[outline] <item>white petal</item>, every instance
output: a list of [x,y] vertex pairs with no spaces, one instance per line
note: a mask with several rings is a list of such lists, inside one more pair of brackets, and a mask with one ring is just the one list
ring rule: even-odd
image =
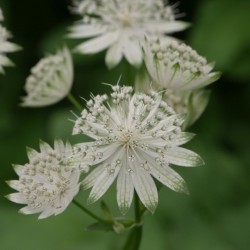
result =
[[39,219],[44,219],[52,215],[53,213],[54,215],[54,213],[53,209],[49,208],[48,208],[42,212],[39,216],[38,219],[41,220]]
[[115,43],[115,44],[111,46],[108,50],[106,54],[105,60],[106,64],[110,70],[111,69],[114,68],[121,60],[123,55],[122,51],[122,47],[121,47],[120,43]]
[[7,194],[6,198],[13,202],[20,204],[27,204],[27,201],[24,195],[20,193],[13,193],[8,195]]
[[116,167],[115,172],[111,174],[109,174],[107,170],[100,176],[99,177],[95,182],[88,199],[88,204],[91,204],[95,202],[101,197],[103,196],[103,195],[111,185],[114,181],[119,171],[119,167]]
[[57,138],[56,140],[55,138],[54,147],[55,151],[60,154],[63,154],[65,151],[64,143],[63,142],[61,139]]
[[178,146],[186,143],[192,139],[194,138],[195,134],[187,132],[181,132],[177,134],[172,134],[171,136],[171,140],[169,141],[169,145],[174,146]]
[[102,165],[101,165],[97,167],[89,174],[88,175],[82,182],[81,184],[83,189],[88,189],[94,185],[97,178],[105,172],[107,170],[104,167],[103,163]]
[[170,148],[166,151],[164,151],[164,156],[165,156],[167,161],[170,163],[181,166],[190,167],[192,167],[204,165],[204,162],[200,156],[192,151],[180,147],[176,147],[174,148]]
[[184,180],[179,174],[169,167],[167,166],[159,166],[158,164],[154,164],[150,171],[153,176],[159,181],[163,184],[171,189],[176,192],[184,193],[188,193],[188,188],[187,190],[186,184]]
[[16,172],[18,176],[24,175],[23,174],[23,172],[24,166],[15,164],[13,164],[14,171]]
[[20,183],[21,182],[17,180],[13,180],[11,181],[6,181],[6,182],[9,186],[17,191],[21,191],[19,190],[24,186]]
[[48,143],[44,142],[45,141],[40,140],[40,148],[41,152],[45,152],[48,153],[52,151],[53,150]]
[[37,151],[31,148],[27,147],[26,149],[27,153],[27,155],[30,161],[32,161],[32,159],[36,158],[39,154]]
[[165,21],[156,21],[154,22],[150,22],[146,24],[145,24],[147,28],[151,29],[154,33],[158,32],[159,33],[171,33],[180,31],[184,30],[190,26],[190,24],[186,22],[178,21],[167,22]]
[[125,165],[121,170],[118,177],[117,182],[117,200],[119,208],[122,214],[125,215],[131,205],[131,203],[133,198],[134,188],[132,182],[131,176],[129,174],[125,169]]
[[15,66],[15,65],[7,56],[3,55],[0,54],[0,66],[3,66],[1,65],[5,66],[9,66],[10,67]]
[[29,207],[30,206],[25,206],[27,207],[24,207],[17,212],[28,215],[38,213],[40,213],[44,208],[42,207],[34,209]]
[[177,192],[186,193],[188,193],[188,188],[187,190],[186,184],[183,178],[176,172],[167,165],[162,166],[158,164],[154,160],[154,159],[157,155],[158,154],[152,152],[152,156],[140,150],[140,152],[142,156],[147,162],[149,166],[149,170],[150,172],[153,176],[155,178],[163,184],[173,190]]
[[135,166],[131,175],[134,187],[141,201],[148,210],[153,214],[158,204],[158,192],[155,184],[151,176],[147,173],[146,172],[139,169],[138,166]]
[[85,54],[91,54],[99,52],[105,49],[111,45],[116,42],[119,33],[117,32],[110,32],[106,34],[96,38],[91,39],[86,42],[83,43],[76,48],[76,51]]
[[211,91],[209,90],[200,89],[195,91],[191,94],[191,95],[189,107],[189,111],[187,120],[185,123],[186,126],[188,126],[192,125],[195,121],[199,119],[199,118],[202,114],[206,108],[208,104]]
[[195,89],[202,88],[218,80],[221,76],[221,72],[213,72],[203,77],[199,77],[195,79],[190,81],[189,83],[182,87],[182,90],[191,90]]
[[124,54],[128,62],[132,65],[138,68],[139,66],[140,68],[143,59],[142,52],[142,50],[138,42],[136,41],[130,41],[128,40],[126,44],[124,41]]
[[70,38],[87,38],[92,37],[103,34],[106,30],[107,29],[103,27],[99,27],[95,25],[80,24],[72,27],[71,27],[70,31],[72,32],[69,35]]

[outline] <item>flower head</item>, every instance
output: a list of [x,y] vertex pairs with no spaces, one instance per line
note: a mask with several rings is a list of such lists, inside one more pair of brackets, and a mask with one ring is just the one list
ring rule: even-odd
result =
[[184,43],[180,43],[176,41],[170,41],[164,42],[161,40],[150,40],[146,37],[143,47],[145,64],[150,76],[155,84],[159,86],[158,87],[167,89],[182,90],[182,91],[198,89],[206,86],[214,82],[220,78],[221,72],[211,72],[213,68],[212,64],[208,64],[206,59],[198,54],[198,53],[189,46],[185,45]]
[[13,180],[8,182],[9,186],[18,191],[18,193],[14,193],[7,196],[8,199],[19,204],[26,204],[28,205],[19,211],[24,214],[28,214],[41,213],[39,219],[47,218],[52,215],[57,215],[63,212],[67,207],[79,190],[79,183],[80,171],[78,167],[69,164],[69,160],[73,153],[72,146],[68,143],[65,144],[59,139],[55,141],[54,150],[45,142],[40,143],[40,153],[32,149],[28,148],[27,152],[28,154],[29,162],[23,166],[15,165],[14,168],[19,177],[19,180]]
[[25,89],[27,93],[27,96],[22,98],[23,99],[22,106],[29,107],[34,107],[45,106],[53,104],[58,102],[62,99],[69,94],[71,88],[73,83],[73,70],[72,59],[69,51],[66,47],[55,55],[50,55],[40,60],[36,66],[31,69],[31,75],[26,79]]
[[151,37],[159,36],[183,30],[189,25],[187,23],[175,20],[175,10],[168,5],[164,4],[162,0],[85,0],[83,1],[77,1],[74,8],[74,12],[83,16],[81,21],[71,28],[71,32],[70,37],[75,38],[93,38],[88,41],[83,43],[76,48],[77,51],[84,54],[90,54],[98,52],[108,48],[106,56],[106,63],[109,68],[116,66],[121,60],[124,55],[129,63],[137,67],[141,64],[143,58],[140,43],[143,39],[145,34]]
[[[4,73],[4,71],[3,67],[6,66],[14,66],[14,64],[6,55],[6,53],[14,52],[20,50],[20,47],[17,45],[8,41],[8,39],[10,39],[12,37],[10,32],[4,27],[0,24],[0,74],[3,73]],[[4,17],[1,8],[0,10],[0,21],[4,21]]]
[[172,169],[168,164],[175,164],[181,166],[196,166],[204,164],[202,159],[195,153],[179,146],[190,140],[194,136],[189,133],[182,132],[180,127],[186,118],[181,114],[176,115],[173,110],[162,98],[160,94],[153,92],[146,94],[133,93],[133,87],[121,87],[117,85],[112,87],[113,91],[110,102],[107,95],[93,97],[87,104],[88,108],[83,111],[80,117],[76,120],[73,132],[75,134],[84,134],[92,138],[93,142],[79,144],[78,147],[82,147],[85,152],[83,159],[87,156],[91,166],[95,166],[94,170],[83,180],[82,184],[85,189],[92,188],[89,198],[89,203],[94,202],[100,198],[117,178],[117,199],[118,205],[122,213],[126,213],[131,204],[135,188],[140,199],[147,209],[154,213],[158,202],[158,192],[153,177],[163,184],[175,191],[180,192],[188,192],[185,183],[181,176]]

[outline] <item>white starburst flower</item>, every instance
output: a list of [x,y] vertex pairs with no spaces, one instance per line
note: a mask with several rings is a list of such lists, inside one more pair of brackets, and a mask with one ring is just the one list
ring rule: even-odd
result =
[[27,107],[40,107],[54,104],[58,102],[64,98],[68,95],[71,89],[73,82],[73,65],[71,55],[68,49],[66,47],[61,50],[55,55],[50,55],[40,60],[36,66],[31,69],[31,74],[26,80],[25,89],[27,93],[27,96],[22,98],[22,106]]
[[79,190],[79,180],[81,172],[78,166],[72,165],[70,159],[73,153],[72,147],[68,142],[65,144],[59,139],[55,140],[54,149],[52,149],[46,142],[40,142],[40,153],[30,148],[27,149],[27,151],[29,162],[23,166],[15,165],[14,168],[20,179],[18,180],[7,181],[8,185],[19,192],[8,195],[7,198],[12,201],[21,204],[26,204],[28,205],[19,211],[24,214],[28,214],[41,213],[38,219],[43,219],[53,215],[57,215],[61,213],[65,210]]
[[84,189],[92,188],[88,201],[90,203],[97,201],[108,189],[117,177],[117,199],[118,205],[122,213],[125,214],[129,208],[133,198],[134,190],[136,191],[141,201],[148,210],[154,212],[158,203],[158,192],[153,177],[166,186],[177,192],[187,192],[186,184],[182,177],[171,168],[168,164],[173,164],[186,167],[202,165],[203,161],[197,154],[179,146],[190,140],[194,134],[186,133],[181,131],[181,125],[185,119],[185,115],[180,114],[176,114],[168,104],[162,100],[162,95],[155,92],[148,94],[133,93],[133,87],[121,87],[117,85],[112,87],[113,91],[110,102],[107,95],[93,97],[87,104],[88,109],[85,109],[75,123],[73,134],[84,134],[95,140],[92,142],[79,144],[78,146],[83,148],[87,158],[92,160],[92,166],[95,166],[94,170],[83,180],[82,184]]
[[163,89],[171,89],[184,91],[198,89],[206,86],[214,82],[220,78],[221,74],[220,72],[211,72],[213,68],[213,64],[208,64],[206,59],[198,54],[198,53],[189,46],[183,43],[180,43],[176,41],[161,41],[160,39],[152,40],[145,38],[145,41],[143,45],[144,57],[145,64],[150,76],[155,84],[159,87]]
[[[14,52],[19,50],[21,49],[20,46],[8,41],[8,39],[10,39],[12,37],[10,32],[4,27],[0,24],[0,74],[3,74],[4,72],[4,71],[3,67],[14,66],[14,63],[5,55],[8,53]],[[3,19],[3,16],[1,10],[0,11],[0,21],[4,20]]]
[[93,38],[79,45],[76,49],[79,52],[85,54],[93,54],[108,48],[106,55],[106,63],[109,68],[115,67],[121,60],[124,56],[130,64],[136,67],[141,65],[143,58],[140,43],[144,39],[144,35],[147,35],[151,37],[160,36],[186,29],[190,25],[185,22],[175,20],[175,9],[160,0],[88,0],[76,1],[74,8],[74,12],[83,16],[82,20],[72,27],[70,35],[71,38]]

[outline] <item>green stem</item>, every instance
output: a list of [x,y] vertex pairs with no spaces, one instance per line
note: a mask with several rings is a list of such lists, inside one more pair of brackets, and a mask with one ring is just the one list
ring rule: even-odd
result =
[[126,63],[125,67],[126,71],[126,77],[127,83],[125,83],[129,86],[133,86],[134,85],[133,76],[133,69],[131,65],[127,62]]
[[140,203],[138,195],[136,193],[135,198],[135,219],[137,223],[137,226],[132,229],[123,248],[123,250],[139,250],[141,242],[142,236],[142,215],[140,207]]
[[79,208],[91,217],[98,221],[102,223],[110,224],[110,222],[103,219],[93,213],[87,209],[74,199],[72,202]]
[[76,108],[81,112],[83,108],[82,107],[78,101],[76,99],[70,92],[67,96],[68,99],[74,106]]

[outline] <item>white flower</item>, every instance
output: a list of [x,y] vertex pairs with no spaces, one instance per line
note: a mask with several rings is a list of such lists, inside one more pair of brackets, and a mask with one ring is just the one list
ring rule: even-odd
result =
[[73,11],[83,16],[82,20],[72,27],[70,37],[75,38],[93,38],[88,41],[81,44],[76,48],[77,51],[84,54],[93,54],[108,48],[106,56],[106,63],[109,68],[112,68],[120,62],[124,55],[129,63],[137,67],[140,66],[143,59],[140,43],[144,39],[144,35],[147,35],[151,37],[159,36],[183,30],[189,27],[187,23],[175,20],[175,11],[171,6],[164,4],[162,0],[86,0],[82,1],[77,1]]
[[[11,38],[11,33],[4,27],[0,24],[0,74],[2,73],[3,75],[4,71],[3,67],[6,66],[14,66],[14,64],[6,55],[6,53],[14,52],[20,50],[20,47],[17,45],[8,41],[9,38]],[[0,10],[0,21],[3,21],[4,19],[1,9]]]
[[88,160],[92,160],[92,166],[95,166],[94,170],[83,180],[82,184],[84,189],[92,188],[88,202],[92,203],[101,198],[117,177],[117,199],[118,205],[122,213],[126,213],[130,206],[133,198],[134,188],[145,207],[153,213],[156,209],[158,201],[158,192],[153,177],[163,184],[175,191],[180,192],[188,192],[185,183],[181,176],[172,169],[168,164],[173,164],[186,167],[202,165],[203,161],[197,154],[179,146],[190,140],[193,136],[193,134],[182,132],[180,127],[185,119],[185,115],[177,115],[162,99],[160,94],[152,91],[150,95],[134,93],[132,87],[126,87],[114,86],[110,103],[106,95],[95,97],[87,103],[88,109],[85,109],[75,123],[73,134],[84,134],[95,140],[92,142],[79,144],[78,147],[82,147]]
[[40,142],[40,153],[32,149],[28,148],[27,151],[29,162],[23,166],[17,165],[14,166],[15,171],[19,176],[19,180],[13,180],[8,182],[9,186],[18,191],[18,193],[14,193],[7,196],[8,199],[19,204],[26,204],[28,205],[19,211],[24,214],[28,214],[41,213],[39,219],[47,218],[52,215],[57,215],[63,212],[67,207],[79,190],[79,183],[80,171],[78,167],[72,166],[69,164],[69,160],[73,153],[71,145],[67,142],[65,146],[61,140],[57,139],[55,142],[53,150],[46,142]]
[[143,47],[145,64],[150,76],[155,84],[156,84],[161,88],[167,89],[182,90],[180,91],[192,90],[204,87],[214,82],[220,78],[221,72],[211,72],[213,68],[213,65],[207,63],[207,60],[190,47],[182,43],[175,41],[170,41],[154,40],[150,40],[146,37]]
[[27,107],[37,107],[50,105],[58,102],[64,98],[68,95],[71,89],[73,82],[73,67],[71,55],[68,49],[64,48],[55,55],[50,55],[40,60],[36,66],[31,69],[31,75],[26,79],[25,89],[27,93],[27,96],[22,98],[23,101],[21,105]]

